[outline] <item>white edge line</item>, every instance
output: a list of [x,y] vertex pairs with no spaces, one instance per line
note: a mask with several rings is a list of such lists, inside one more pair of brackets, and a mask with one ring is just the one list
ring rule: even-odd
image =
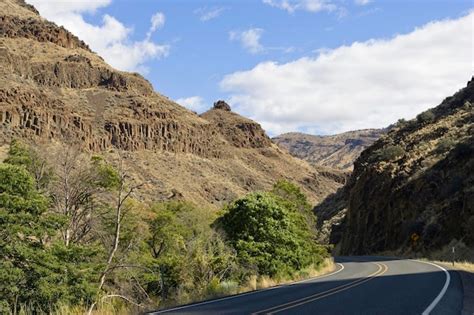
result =
[[423,311],[422,315],[429,315],[430,313],[436,306],[443,297],[447,290],[449,286],[450,282],[450,278],[451,278],[449,273],[445,268],[434,263],[417,260],[413,260],[421,263],[429,264],[438,268],[442,270],[446,275],[446,280],[444,285],[441,291],[428,307]]
[[321,278],[325,278],[326,277],[331,276],[340,272],[343,270],[344,270],[344,265],[340,263],[335,263],[340,266],[340,269],[331,273],[319,276],[313,277],[308,279],[302,280],[295,282],[293,282],[287,285],[291,285],[307,282],[314,280],[317,280]]
[[345,267],[341,263],[337,263],[341,268],[336,271],[329,274],[318,276],[312,278],[299,281],[284,285],[279,285],[261,290],[256,290],[249,292],[230,296],[216,299],[208,301],[205,301],[173,308],[149,313],[147,314],[160,314],[187,308],[213,303],[222,301],[236,298],[244,296],[258,293],[275,289],[286,286],[292,285],[322,278],[330,276],[338,273],[342,271]]

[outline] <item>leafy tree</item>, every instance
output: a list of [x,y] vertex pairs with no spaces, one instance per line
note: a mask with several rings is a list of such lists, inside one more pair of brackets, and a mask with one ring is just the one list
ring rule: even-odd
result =
[[10,145],[7,158],[4,162],[9,164],[21,166],[25,167],[28,172],[32,175],[35,180],[36,188],[40,190],[44,190],[50,183],[53,177],[53,170],[51,166],[46,162],[46,160],[39,151],[34,149],[30,146],[17,140],[13,140]]
[[148,291],[161,299],[171,299],[178,296],[192,296],[197,298],[204,294],[209,286],[214,283],[219,283],[233,276],[237,269],[235,252],[227,246],[221,236],[209,226],[214,218],[207,209],[199,209],[189,203],[177,201],[157,204],[152,210],[153,215],[149,222],[149,235],[146,241],[149,255],[145,265],[155,273],[145,274]]
[[58,301],[77,302],[87,297],[87,277],[77,273],[78,266],[71,263],[76,259],[86,257],[90,255],[83,251],[74,253],[65,251],[55,244],[54,237],[65,222],[64,217],[47,211],[48,200],[36,190],[34,180],[24,168],[16,165],[0,164],[0,307],[2,312],[7,312],[19,305],[28,304],[38,311],[42,309],[45,313]]
[[67,223],[62,230],[63,240],[65,245],[84,243],[90,235],[93,220],[96,216],[96,212],[98,206],[97,199],[104,193],[117,188],[120,180],[117,171],[100,157],[95,156],[91,159],[76,149],[67,147],[58,152],[53,162],[56,170],[54,178],[50,186],[49,193],[52,198],[55,211],[63,215],[67,218]]
[[279,180],[273,187],[271,193],[280,198],[280,202],[284,203],[287,208],[297,210],[306,220],[306,226],[302,225],[301,228],[303,230],[309,229],[313,233],[316,233],[316,216],[314,215],[313,208],[307,199],[306,195],[302,192],[301,188],[293,183],[286,180]]
[[[294,205],[299,203],[295,201],[286,201],[272,193],[254,193],[236,201],[227,207],[223,216],[218,219],[216,224],[225,231],[232,246],[236,249],[239,260],[247,269],[256,268],[256,272],[261,275],[278,276],[290,275],[296,271],[308,266],[313,263],[318,264],[322,259],[324,250],[320,249],[313,241],[311,232],[304,217]],[[278,185],[279,189],[287,185]]]

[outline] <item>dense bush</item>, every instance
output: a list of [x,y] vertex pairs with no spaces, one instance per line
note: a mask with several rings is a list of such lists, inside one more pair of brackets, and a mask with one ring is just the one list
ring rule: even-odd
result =
[[[279,276],[285,276],[293,274],[294,272],[310,265],[320,263],[324,257],[325,253],[323,249],[315,245],[308,221],[297,206],[300,202],[301,194],[291,194],[287,200],[273,193],[254,193],[236,201],[227,207],[224,215],[216,222],[225,232],[232,246],[236,249],[239,261],[249,270],[253,270],[260,275]],[[286,184],[276,186],[276,191],[280,191]]]

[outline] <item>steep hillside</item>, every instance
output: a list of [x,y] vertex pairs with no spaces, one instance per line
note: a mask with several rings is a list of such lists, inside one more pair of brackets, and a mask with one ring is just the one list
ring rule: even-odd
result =
[[90,152],[98,152],[113,160],[120,157],[136,181],[146,182],[142,194],[142,199],[155,200],[170,198],[185,198],[207,206],[216,207],[250,191],[269,188],[276,179],[284,178],[301,184],[314,202],[320,200],[340,186],[339,182],[321,174],[309,165],[294,158],[277,148],[265,134],[258,124],[232,113],[228,107],[224,116],[220,114],[221,109],[214,109],[200,117],[154,91],[150,83],[138,74],[117,71],[108,65],[83,42],[63,28],[41,18],[36,10],[22,0],[1,0],[0,5],[0,145],[3,152],[11,139],[20,138],[32,144],[57,145],[63,143],[80,145],[83,150]]
[[[354,171],[345,191],[340,209],[347,207],[341,243],[341,249],[344,254],[364,254],[399,249],[428,252],[440,248],[455,239],[461,240],[469,246],[474,246],[474,79],[466,87],[451,97],[447,98],[437,107],[422,113],[414,120],[406,122],[401,121],[385,136],[363,152],[355,164]],[[337,228],[336,235],[342,230]],[[325,207],[317,209],[321,212]]]
[[363,150],[372,144],[386,132],[384,129],[367,129],[363,130],[351,131],[335,135],[327,136],[317,136],[300,133],[289,133],[273,138],[276,143],[289,151],[294,156],[305,160],[314,165],[319,165],[349,171],[353,170],[353,164]]

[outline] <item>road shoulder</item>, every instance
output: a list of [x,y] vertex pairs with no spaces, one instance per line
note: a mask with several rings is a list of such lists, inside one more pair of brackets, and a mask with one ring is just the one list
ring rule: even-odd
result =
[[463,301],[463,306],[462,315],[473,315],[474,313],[474,273],[462,270],[456,270],[460,275],[463,287],[464,296]]
[[474,273],[458,268],[447,263],[441,262],[435,262],[441,265],[452,271],[454,271],[458,273],[461,280],[463,292],[463,307],[460,315],[474,315]]

